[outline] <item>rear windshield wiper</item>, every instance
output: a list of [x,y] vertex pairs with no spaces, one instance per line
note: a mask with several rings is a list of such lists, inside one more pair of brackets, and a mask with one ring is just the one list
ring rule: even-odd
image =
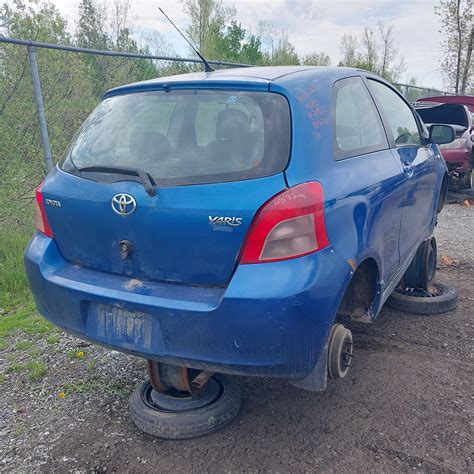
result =
[[154,188],[155,183],[153,179],[149,173],[141,169],[118,166],[108,165],[96,165],[98,166],[93,166],[78,168],[79,173],[86,172],[109,173],[114,174],[118,174],[128,176],[137,176],[143,185],[145,189],[149,196],[155,196],[156,192]]

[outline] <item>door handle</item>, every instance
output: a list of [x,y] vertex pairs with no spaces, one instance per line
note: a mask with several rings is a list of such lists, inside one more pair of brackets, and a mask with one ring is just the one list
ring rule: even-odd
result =
[[414,172],[413,168],[409,162],[404,161],[402,164],[403,172],[409,177],[411,177],[412,176]]

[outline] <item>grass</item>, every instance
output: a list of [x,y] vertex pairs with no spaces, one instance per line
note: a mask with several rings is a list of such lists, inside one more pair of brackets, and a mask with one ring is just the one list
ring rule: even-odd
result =
[[26,298],[29,292],[27,282],[23,261],[23,253],[32,232],[2,225],[0,232],[0,307],[3,312],[15,307],[18,301]]
[[45,376],[47,372],[47,367],[45,363],[41,361],[33,360],[24,363],[16,362],[11,363],[7,368],[5,373],[26,373],[28,378],[32,382],[37,382],[41,380]]
[[18,341],[15,345],[15,349],[18,350],[23,351],[27,351],[35,347],[35,343],[29,340],[24,340],[22,341]]
[[80,379],[73,382],[65,382],[62,386],[61,392],[67,396],[76,393],[83,393],[92,391],[96,391],[111,396],[121,398],[128,398],[133,390],[133,387],[123,383],[123,380],[110,378],[104,379],[95,374],[89,372],[87,379]]
[[[50,333],[54,331],[53,326],[43,318],[38,315],[28,285],[23,262],[23,253],[31,234],[29,230],[22,230],[14,225],[9,227],[4,225],[0,230],[0,350],[8,349],[10,344],[14,344],[9,337],[15,335],[17,340],[13,347],[14,351],[7,354],[6,358],[10,363],[6,369],[6,373],[25,373],[31,382],[36,382],[42,379],[47,373],[47,365],[39,359],[40,355],[35,343],[31,338],[44,335],[48,335],[54,343],[59,340],[58,336]],[[0,374],[0,383],[4,382],[7,378],[5,374]],[[24,353],[22,357],[18,357],[20,353]]]
[[[25,333],[32,336],[46,334],[52,331],[53,326],[37,314],[31,294],[29,290],[23,262],[23,253],[31,234],[30,229],[23,230],[13,225],[11,226],[3,226],[0,230],[0,350],[6,349],[8,345],[6,338],[16,332]],[[35,343],[25,340],[16,343],[16,350],[30,350]]]
[[47,337],[47,343],[51,345],[54,345],[59,343],[60,342],[60,338],[59,335],[55,334],[52,334]]

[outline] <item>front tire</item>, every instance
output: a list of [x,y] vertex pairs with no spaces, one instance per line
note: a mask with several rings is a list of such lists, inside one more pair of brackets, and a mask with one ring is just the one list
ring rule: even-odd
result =
[[469,171],[463,174],[461,181],[461,186],[459,186],[463,189],[471,189],[473,186],[473,181],[472,170]]

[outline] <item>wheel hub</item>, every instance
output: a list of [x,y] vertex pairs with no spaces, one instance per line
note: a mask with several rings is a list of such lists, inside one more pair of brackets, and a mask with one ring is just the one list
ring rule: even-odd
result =
[[148,360],[148,367],[150,382],[155,392],[163,394],[168,394],[178,392],[182,392],[195,398],[201,396],[214,372],[196,370],[186,367],[160,363],[153,360]]
[[155,390],[150,386],[149,390],[145,393],[147,403],[156,408],[172,412],[180,412],[194,410],[211,404],[218,398],[221,390],[219,384],[215,379],[211,379],[200,393],[199,397],[193,397],[190,393],[173,389],[166,393],[161,393]]

